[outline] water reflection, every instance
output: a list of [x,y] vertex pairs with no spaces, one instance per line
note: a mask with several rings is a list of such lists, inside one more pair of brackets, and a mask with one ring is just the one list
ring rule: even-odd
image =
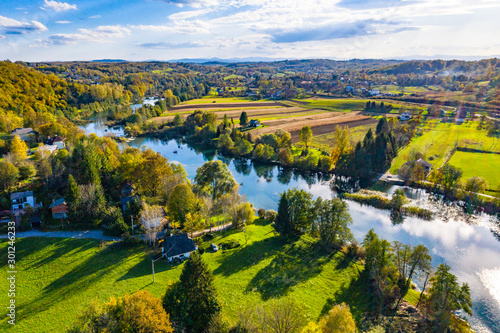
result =
[[[465,214],[462,207],[456,204],[447,202],[438,196],[429,195],[425,191],[408,188],[404,190],[415,205],[436,211],[436,218],[432,221],[424,221],[416,218],[406,217],[403,222],[391,220],[390,212],[380,210],[348,201],[349,209],[354,221],[351,229],[357,240],[361,242],[368,230],[373,228],[375,232],[390,241],[398,241],[413,245],[422,244],[428,247],[433,256],[433,264],[448,263],[460,281],[469,283],[474,304],[473,308],[474,316],[468,320],[478,332],[500,332],[500,285],[500,246],[498,225],[493,223],[490,216]],[[276,210],[280,193],[292,187],[306,190],[316,198],[320,196],[329,199],[337,195],[330,186],[337,191],[347,191],[364,185],[352,179],[291,171],[276,166],[260,165],[244,159],[219,157],[215,151],[191,147],[184,143],[172,140],[165,142],[150,138],[138,138],[128,144],[134,147],[147,146],[159,152],[173,162],[182,163],[189,177],[193,179],[196,173],[196,169],[208,160],[219,159],[226,161],[237,182],[241,184],[240,190],[255,207]],[[391,195],[399,186],[388,186],[382,190]]]

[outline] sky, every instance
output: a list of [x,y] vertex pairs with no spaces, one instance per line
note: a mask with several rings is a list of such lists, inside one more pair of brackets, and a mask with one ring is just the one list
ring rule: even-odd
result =
[[500,55],[500,0],[143,0],[81,1],[29,0],[17,1],[3,0],[0,5],[0,59],[15,61],[63,61],[104,59],[147,60],[166,60],[192,58],[250,58],[293,59],[318,58],[341,59],[363,58],[402,59],[433,58],[486,58]]

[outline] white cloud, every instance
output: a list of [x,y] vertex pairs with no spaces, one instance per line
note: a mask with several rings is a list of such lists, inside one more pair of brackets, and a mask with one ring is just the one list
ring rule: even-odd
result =
[[121,26],[100,26],[94,29],[78,29],[80,33],[66,34],[57,34],[51,35],[47,40],[38,40],[36,44],[30,45],[35,47],[40,46],[46,47],[52,45],[72,45],[82,41],[100,43],[106,43],[111,39],[120,38],[130,34],[130,30]]
[[0,35],[0,40],[3,39],[7,38],[6,37],[2,35]]
[[201,10],[185,11],[184,11],[170,15],[168,18],[171,20],[183,20],[207,14],[213,11],[214,10],[208,9],[199,9]]
[[13,19],[2,16],[0,16],[0,31],[6,34],[17,35],[35,32],[42,32],[48,30],[43,24],[37,21],[23,22]]
[[73,22],[71,21],[55,21],[55,23],[60,24],[69,24]]
[[61,2],[50,0],[44,0],[44,5],[39,8],[44,9],[48,9],[57,12],[61,12],[69,10],[76,10],[77,8],[76,4],[72,4]]
[[167,25],[145,25],[131,26],[131,28],[140,30],[145,31],[162,32],[166,32],[182,34],[194,34],[201,33],[205,34],[210,32],[209,29],[209,24],[203,21],[199,20],[193,21],[180,20],[176,20]]
[[94,15],[89,17],[91,19],[97,19],[101,18],[101,15]]

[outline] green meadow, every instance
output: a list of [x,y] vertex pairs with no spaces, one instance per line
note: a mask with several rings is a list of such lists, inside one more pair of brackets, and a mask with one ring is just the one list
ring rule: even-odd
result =
[[[126,247],[120,243],[107,243],[91,239],[26,238],[17,240],[16,247],[17,272],[16,289],[17,321],[14,327],[9,326],[5,316],[0,322],[0,331],[19,332],[62,332],[73,324],[82,311],[93,301],[106,302],[111,297],[118,297],[139,290],[147,290],[157,297],[162,297],[167,284],[178,279],[182,269],[182,264],[173,266],[161,260],[155,263],[156,283],[152,284],[151,261],[143,246]],[[202,256],[214,274],[216,287],[223,306],[223,315],[234,324],[241,306],[265,303],[274,298],[290,297],[303,306],[305,313],[310,320],[315,320],[334,303],[347,302],[351,307],[356,320],[360,322],[367,303],[366,286],[362,263],[349,259],[340,251],[326,251],[307,235],[294,242],[287,242],[273,233],[273,228],[263,220],[257,220],[255,224],[248,226],[246,235],[240,231],[230,231],[202,245],[206,247],[212,242],[218,244],[223,241],[238,240],[242,246],[229,250],[221,250],[215,253],[208,250]],[[0,241],[2,273],[0,277],[5,281],[7,272],[7,242]],[[7,304],[7,283],[1,283],[0,290],[2,304]]]
[[500,154],[473,153],[469,152],[463,152],[457,151],[453,156],[449,162],[450,164],[462,169],[463,173],[462,179],[466,179],[475,176],[479,176],[484,178],[488,181],[489,189],[494,190],[500,189]]

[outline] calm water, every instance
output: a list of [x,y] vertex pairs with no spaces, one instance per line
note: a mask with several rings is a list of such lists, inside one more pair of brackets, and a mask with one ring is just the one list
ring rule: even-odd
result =
[[[407,195],[413,199],[417,205],[430,207],[438,212],[440,217],[430,222],[412,218],[406,218],[403,224],[393,225],[387,212],[349,201],[349,209],[354,221],[351,229],[357,240],[361,241],[369,229],[373,228],[377,234],[392,242],[396,240],[411,245],[424,244],[432,252],[434,266],[446,262],[460,281],[469,283],[474,304],[473,308],[474,316],[468,320],[477,332],[500,332],[500,242],[492,232],[495,226],[490,216],[475,216],[472,223],[465,223],[459,214],[450,214],[448,209],[442,205],[430,203],[425,192],[410,190]],[[246,160],[224,158],[213,153],[197,151],[185,144],[178,143],[173,140],[166,142],[150,138],[138,138],[128,143],[132,147],[148,147],[160,153],[171,161],[181,163],[192,180],[197,170],[206,160],[219,159],[227,163],[236,180],[240,185],[240,193],[246,195],[248,201],[258,208],[277,209],[279,194],[288,189],[294,187],[308,191],[315,197],[330,198],[336,194],[330,189],[329,180],[316,176],[304,176],[296,173],[283,171],[274,166],[257,166]],[[94,133],[100,136],[108,134],[123,135],[123,131],[119,129],[105,131],[101,122],[97,121],[82,128],[88,133]],[[397,187],[393,186],[386,190],[391,194]]]

